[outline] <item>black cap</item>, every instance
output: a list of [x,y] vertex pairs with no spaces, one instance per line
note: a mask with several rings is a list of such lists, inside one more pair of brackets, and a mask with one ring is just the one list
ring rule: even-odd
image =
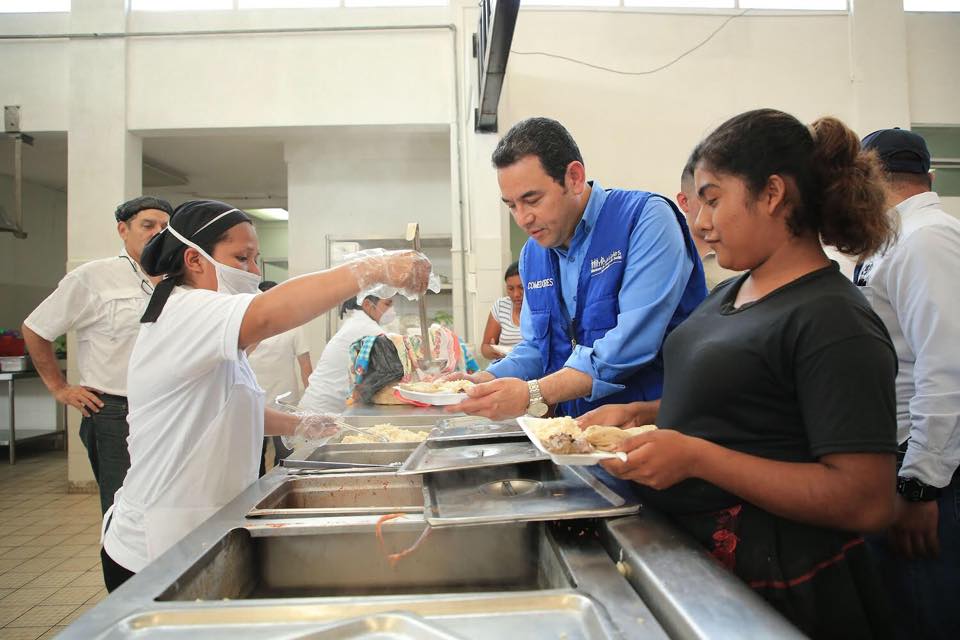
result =
[[126,222],[142,211],[150,209],[160,210],[172,216],[174,210],[170,203],[165,200],[150,196],[141,196],[125,202],[119,205],[115,211],[115,217],[118,222]]
[[876,150],[886,171],[893,173],[925,174],[929,172],[931,161],[929,150],[923,137],[910,131],[898,128],[878,130],[866,136],[862,141],[862,147],[866,150],[872,149]]

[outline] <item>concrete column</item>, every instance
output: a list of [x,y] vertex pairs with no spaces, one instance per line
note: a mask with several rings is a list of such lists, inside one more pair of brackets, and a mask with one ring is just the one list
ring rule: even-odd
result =
[[[86,262],[116,254],[121,246],[112,214],[117,204],[141,193],[142,171],[142,147],[140,138],[127,131],[127,39],[117,37],[92,39],[74,39],[69,43],[67,246],[67,271]],[[72,0],[71,31],[75,33],[121,33],[126,30],[125,0]],[[93,476],[78,434],[80,413],[70,410],[68,425],[69,448],[68,481],[72,490],[87,490],[93,488]],[[68,363],[68,378],[76,381],[75,343],[71,335]]]
[[907,52],[906,19],[901,0],[851,0],[850,47],[852,80],[854,93],[856,121],[848,123],[864,136],[877,129],[898,126],[905,128],[910,126],[908,61]]
[[475,134],[471,127],[467,137],[467,166],[469,190],[468,194],[470,239],[470,251],[467,262],[467,317],[471,325],[471,340],[475,346],[479,345],[492,302],[504,295],[503,272],[510,261],[509,214],[501,200],[495,171],[489,159],[500,138],[497,134]]

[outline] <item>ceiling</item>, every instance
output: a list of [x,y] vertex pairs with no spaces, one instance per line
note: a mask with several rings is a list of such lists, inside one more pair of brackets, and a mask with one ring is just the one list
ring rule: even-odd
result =
[[[401,153],[432,152],[436,149],[447,150],[447,129],[433,126],[338,127],[297,129],[228,130],[177,132],[143,132],[144,192],[169,197],[175,204],[187,199],[201,197],[244,203],[248,206],[286,206],[286,166],[283,153],[285,140],[301,139],[306,136],[343,140],[345,136],[360,142],[374,140],[385,148]],[[67,185],[67,134],[62,132],[34,134],[34,146],[24,146],[23,167],[25,180],[65,192]],[[0,134],[0,174],[13,175],[13,139]]]

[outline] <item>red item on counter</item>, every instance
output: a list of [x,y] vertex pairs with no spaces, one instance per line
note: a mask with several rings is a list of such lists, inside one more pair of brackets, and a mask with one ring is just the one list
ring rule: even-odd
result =
[[8,335],[0,336],[0,357],[12,357],[25,355],[25,342],[22,338],[18,338]]

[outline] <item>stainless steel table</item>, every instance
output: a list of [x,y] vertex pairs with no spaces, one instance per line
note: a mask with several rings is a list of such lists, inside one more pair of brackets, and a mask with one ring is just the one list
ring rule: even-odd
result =
[[39,378],[39,373],[35,370],[14,372],[0,372],[0,383],[5,382],[7,387],[7,412],[9,425],[9,429],[0,429],[0,446],[9,445],[9,464],[16,464],[16,443],[28,440],[51,437],[63,436],[66,444],[66,426],[67,422],[66,407],[62,408],[63,413],[62,424],[55,425],[53,429],[35,428],[21,428],[18,434],[16,426],[15,397],[16,381],[31,378]]

